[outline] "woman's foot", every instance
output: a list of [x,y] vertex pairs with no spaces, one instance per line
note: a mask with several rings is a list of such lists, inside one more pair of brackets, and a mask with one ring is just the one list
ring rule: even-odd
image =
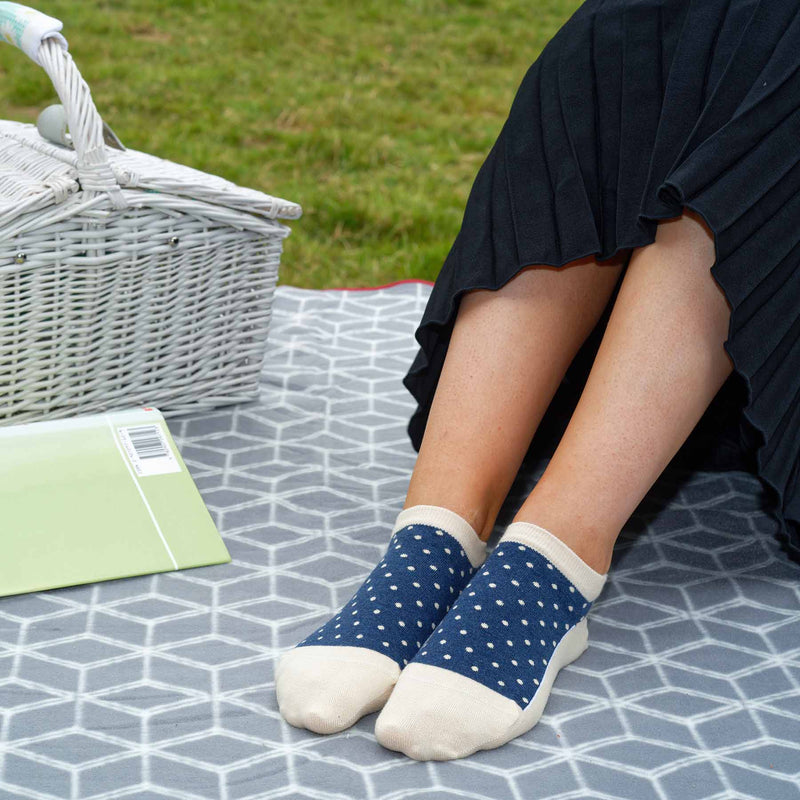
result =
[[379,743],[419,760],[445,760],[467,756],[479,750],[498,747],[532,728],[541,716],[557,672],[580,656],[588,646],[586,616],[608,577],[593,570],[562,541],[543,528],[525,521],[511,523],[493,552],[418,653],[404,669],[374,728]]
[[399,512],[385,555],[358,590],[337,615],[281,656],[276,673],[276,693],[281,714],[290,724],[319,733],[332,733],[345,729],[366,714],[380,709],[388,698],[404,666],[409,663],[486,557],[485,545],[471,526],[455,512],[438,506],[416,505]]

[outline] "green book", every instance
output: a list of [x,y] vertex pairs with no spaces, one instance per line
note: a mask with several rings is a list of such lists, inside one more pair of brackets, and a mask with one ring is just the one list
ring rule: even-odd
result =
[[2,557],[0,561],[0,596],[17,594],[98,581],[231,562],[231,558],[158,409],[149,407],[0,427],[0,493]]

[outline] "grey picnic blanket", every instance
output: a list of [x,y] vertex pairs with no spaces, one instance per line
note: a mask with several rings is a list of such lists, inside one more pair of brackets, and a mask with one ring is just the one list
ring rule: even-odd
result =
[[[414,402],[400,381],[418,348],[412,337],[430,290],[429,284],[408,282],[368,291],[310,290],[277,286],[260,400],[208,412],[169,418],[168,423],[232,556],[232,563],[0,598],[0,798],[296,798],[393,800],[399,798],[691,800],[741,798],[784,800],[800,797],[800,565],[787,560],[775,540],[776,521],[762,510],[760,481],[746,472],[665,472],[633,515],[618,542],[609,581],[591,613],[589,650],[559,675],[542,719],[532,731],[507,745],[457,762],[419,763],[382,748],[373,738],[374,714],[341,734],[324,737],[293,728],[280,719],[274,695],[273,670],[277,655],[323,622],[348,599],[381,556],[405,494],[416,457],[405,430]],[[545,467],[538,463],[520,472],[498,520],[497,537]]]

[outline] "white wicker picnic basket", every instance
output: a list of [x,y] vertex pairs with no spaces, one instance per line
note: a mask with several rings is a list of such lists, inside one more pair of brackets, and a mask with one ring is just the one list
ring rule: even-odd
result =
[[[59,21],[17,4],[0,2],[0,35],[25,51],[49,76],[62,103],[42,114],[39,125],[0,120],[0,424],[59,417],[139,405],[155,405],[166,415],[243,401],[255,397],[265,351],[283,239],[291,230],[275,218],[295,219],[301,215],[301,206],[147,154],[106,145],[115,138],[96,111],[88,88],[68,52]],[[60,110],[69,126],[69,135],[55,123]]]

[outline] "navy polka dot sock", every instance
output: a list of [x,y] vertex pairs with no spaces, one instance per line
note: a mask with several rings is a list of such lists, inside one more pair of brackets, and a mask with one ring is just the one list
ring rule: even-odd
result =
[[558,671],[581,655],[589,645],[586,616],[608,577],[595,571],[562,541],[543,528],[528,522],[513,522],[467,587],[403,672],[375,725],[376,738],[382,745],[420,760],[461,758],[479,750],[495,748],[531,729],[540,718]]
[[408,664],[454,603],[459,594],[486,558],[486,547],[472,527],[455,512],[438,506],[418,505],[400,511],[383,558],[339,613],[281,656],[276,673],[276,693],[281,713],[288,723],[320,733],[332,733],[350,726],[365,714],[378,710],[386,701],[404,666]]

